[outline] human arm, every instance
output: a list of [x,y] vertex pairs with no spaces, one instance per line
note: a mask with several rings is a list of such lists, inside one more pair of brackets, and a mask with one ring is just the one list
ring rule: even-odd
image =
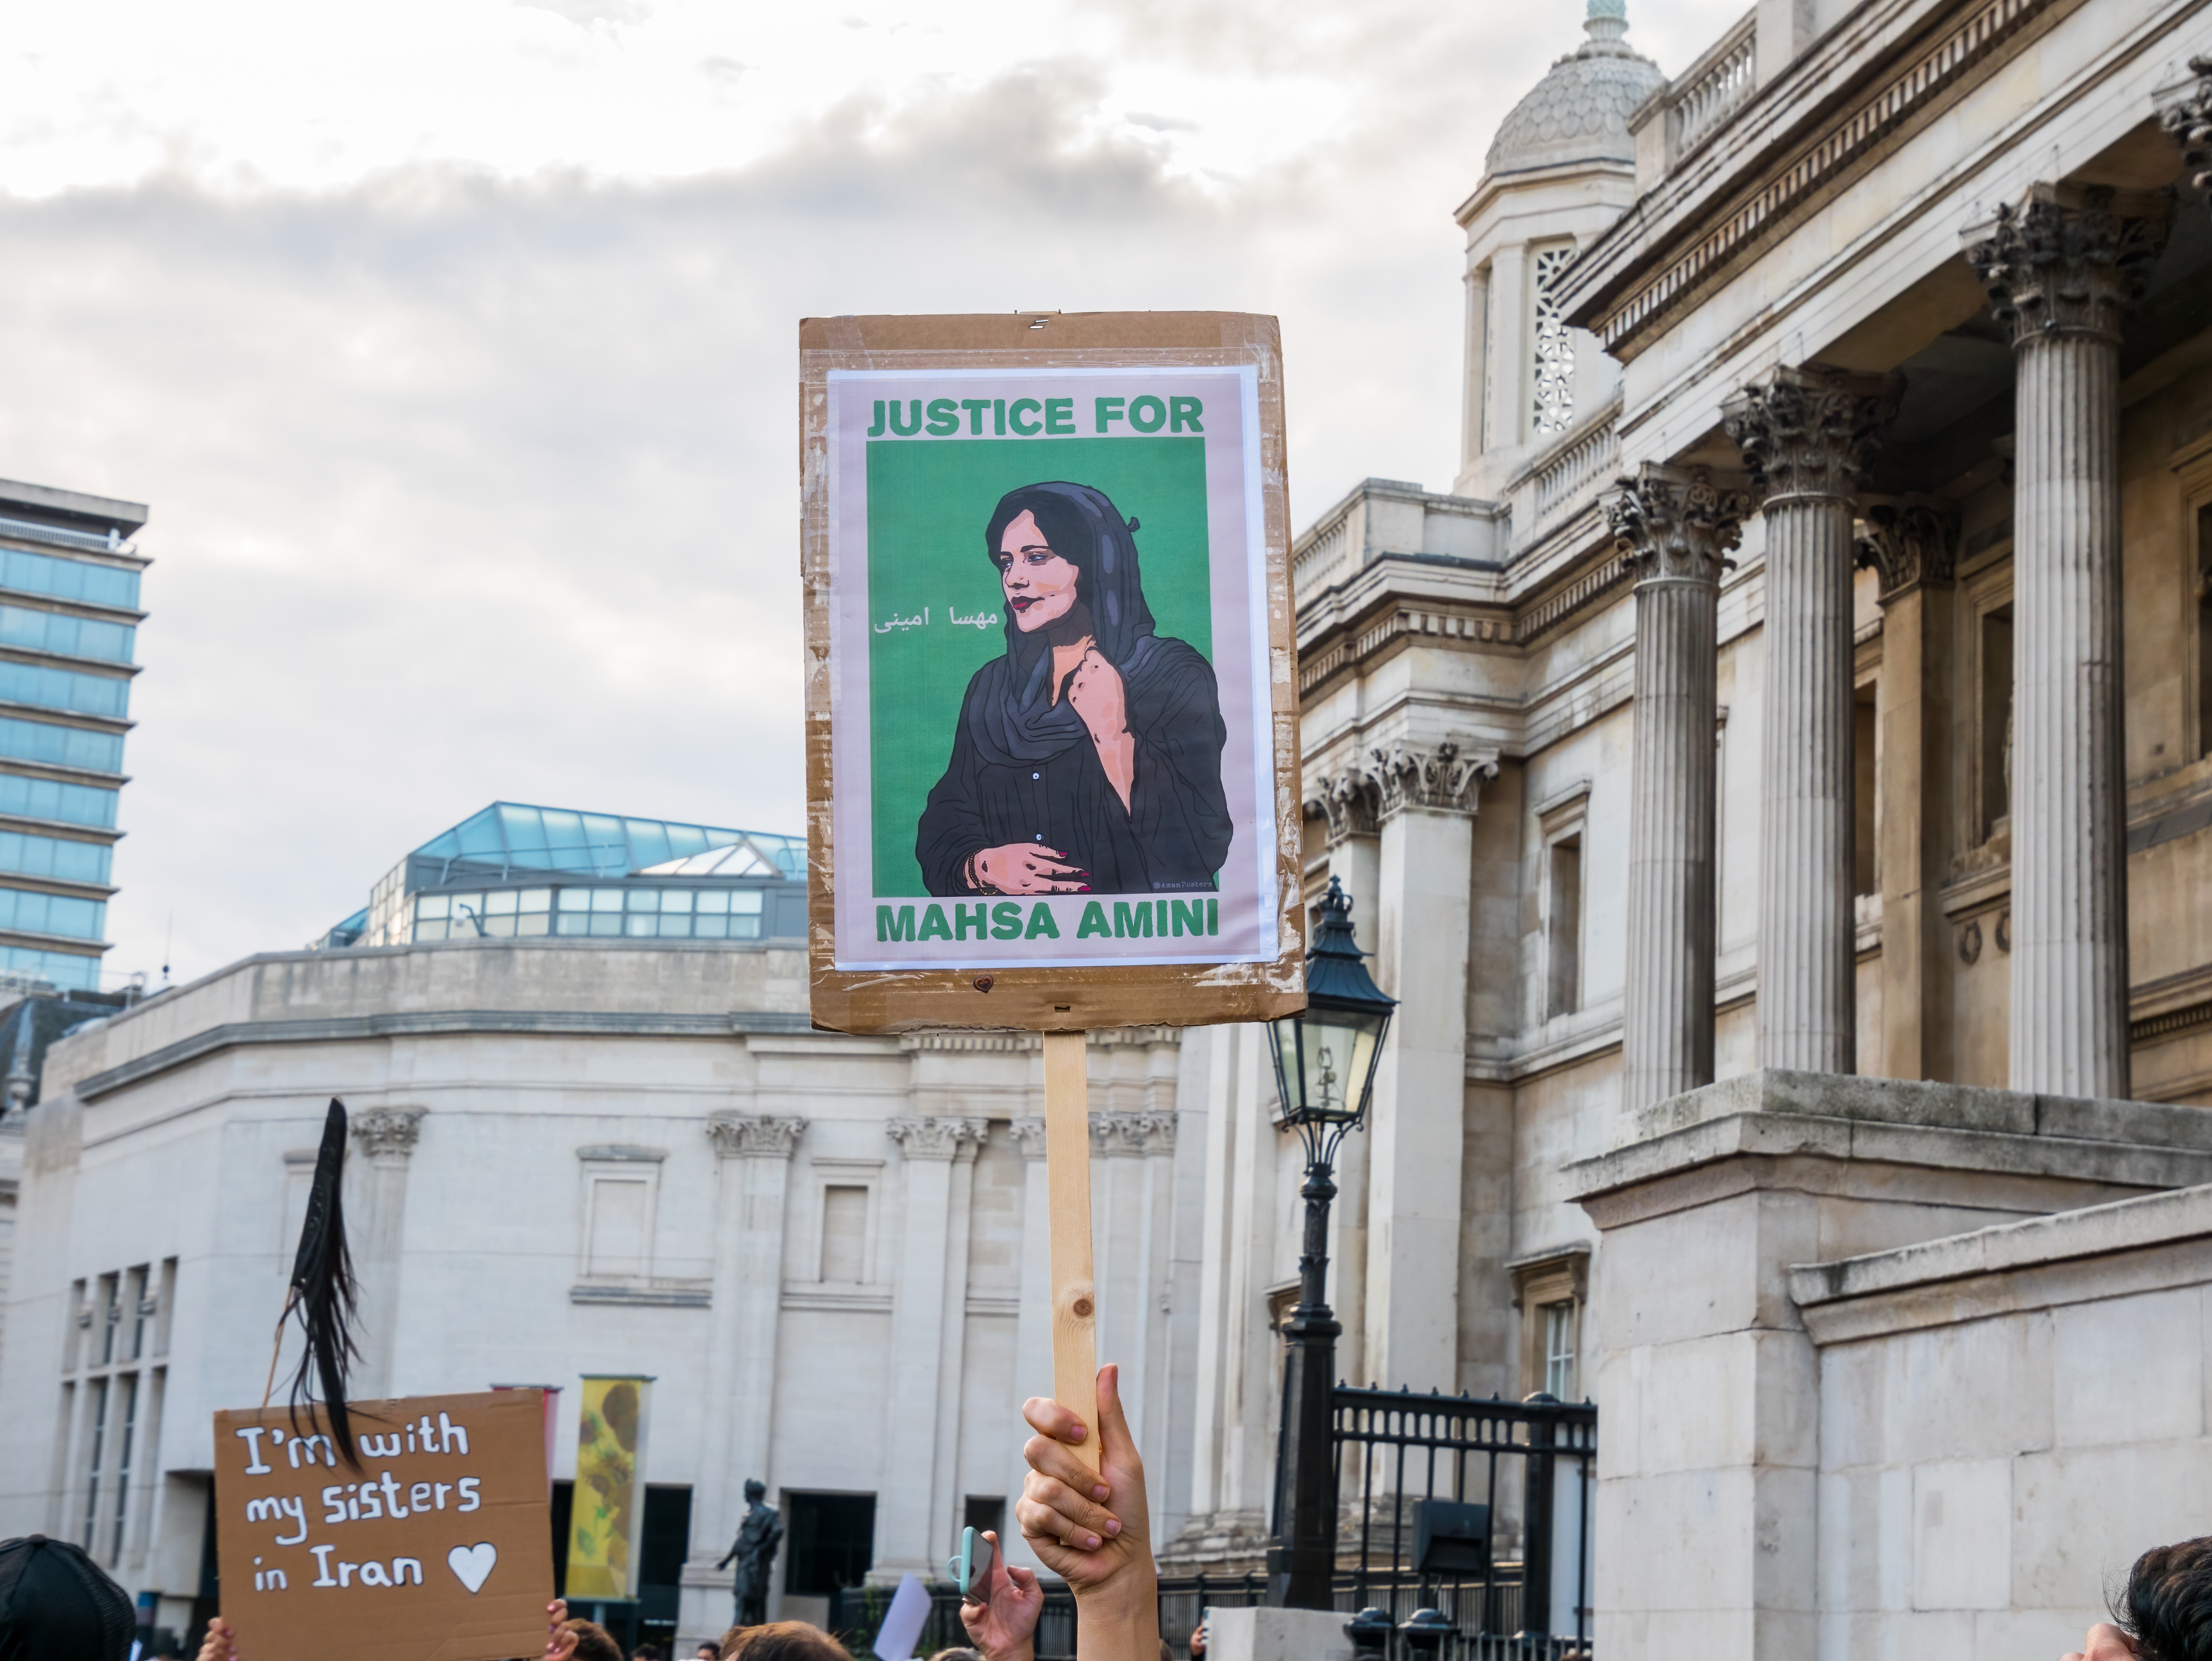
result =
[[1085,1661],[1158,1661],[1158,1573],[1149,1542],[1149,1512],[1143,1469],[1118,1396],[1118,1368],[1110,1363],[1098,1372],[1097,1388],[1100,1466],[1094,1475],[1073,1451],[1088,1433],[1075,1412],[1048,1398],[1032,1398],[1024,1404],[1024,1417],[1037,1433],[1024,1447],[1030,1469],[1015,1512],[1025,1539],[1040,1561],[1067,1582],[1078,1603],[1077,1651]]
[[1006,1564],[997,1532],[986,1530],[982,1537],[992,1542],[993,1560],[984,1590],[988,1600],[979,1606],[963,1602],[958,1613],[971,1640],[987,1661],[1034,1661],[1034,1632],[1042,1609],[1043,1593],[1033,1571]]

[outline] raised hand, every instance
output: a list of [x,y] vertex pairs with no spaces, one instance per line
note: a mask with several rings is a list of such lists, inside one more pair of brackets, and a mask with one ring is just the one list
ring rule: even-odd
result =
[[981,1606],[963,1603],[958,1613],[971,1640],[987,1661],[1034,1661],[1034,1633],[1042,1609],[1043,1594],[1033,1571],[1006,1564],[997,1532],[986,1530],[982,1537],[993,1543],[993,1561],[984,1589],[988,1601]]
[[1077,1414],[1048,1397],[1033,1397],[1024,1403],[1024,1416],[1037,1433],[1024,1447],[1030,1469],[1015,1512],[1025,1539],[1042,1563],[1066,1579],[1079,1598],[1128,1579],[1157,1580],[1149,1544],[1149,1517],[1143,1469],[1118,1396],[1118,1367],[1111,1363],[1099,1370],[1097,1389],[1100,1432],[1100,1470],[1095,1475],[1070,1451],[1089,1433]]
[[1041,843],[1015,843],[977,851],[968,861],[969,880],[980,891],[1016,895],[1089,891],[1089,873],[1073,864],[1064,851],[1048,848]]

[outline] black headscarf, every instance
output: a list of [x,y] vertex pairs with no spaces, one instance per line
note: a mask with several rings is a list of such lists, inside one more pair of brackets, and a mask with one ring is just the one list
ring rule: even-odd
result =
[[[1125,520],[1105,493],[1079,483],[1051,482],[1021,487],[1002,496],[985,530],[986,555],[996,565],[1005,528],[1026,511],[1032,514],[1050,549],[1079,569],[1078,599],[1090,611],[1097,649],[1129,682],[1141,682],[1156,654],[1155,623],[1143,593],[1133,519]],[[1054,755],[1088,734],[1083,721],[1064,698],[1054,703],[1048,683],[1052,662],[1046,630],[1022,631],[1011,605],[1002,602],[1007,651],[993,696],[969,706],[969,732],[985,762],[1000,765],[1030,765]]]
[[136,1628],[131,1598],[76,1545],[36,1535],[0,1542],[0,1661],[122,1661],[128,1656]]

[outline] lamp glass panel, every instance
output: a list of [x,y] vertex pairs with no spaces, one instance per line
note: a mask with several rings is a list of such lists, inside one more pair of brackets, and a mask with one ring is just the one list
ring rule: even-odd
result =
[[1310,1112],[1334,1118],[1349,1117],[1358,1113],[1380,1025],[1378,1017],[1310,1007],[1304,1015],[1303,1033],[1304,1107]]

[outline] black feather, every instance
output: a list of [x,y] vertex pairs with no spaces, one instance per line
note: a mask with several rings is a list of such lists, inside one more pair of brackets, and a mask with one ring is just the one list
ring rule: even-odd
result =
[[343,1104],[334,1098],[330,1103],[289,1285],[286,1313],[297,1315],[306,1343],[291,1389],[292,1409],[316,1401],[310,1378],[319,1384],[321,1401],[337,1451],[351,1468],[361,1468],[346,1400],[349,1363],[361,1358],[354,1334],[356,1292],[343,1215],[341,1184],[349,1127]]

